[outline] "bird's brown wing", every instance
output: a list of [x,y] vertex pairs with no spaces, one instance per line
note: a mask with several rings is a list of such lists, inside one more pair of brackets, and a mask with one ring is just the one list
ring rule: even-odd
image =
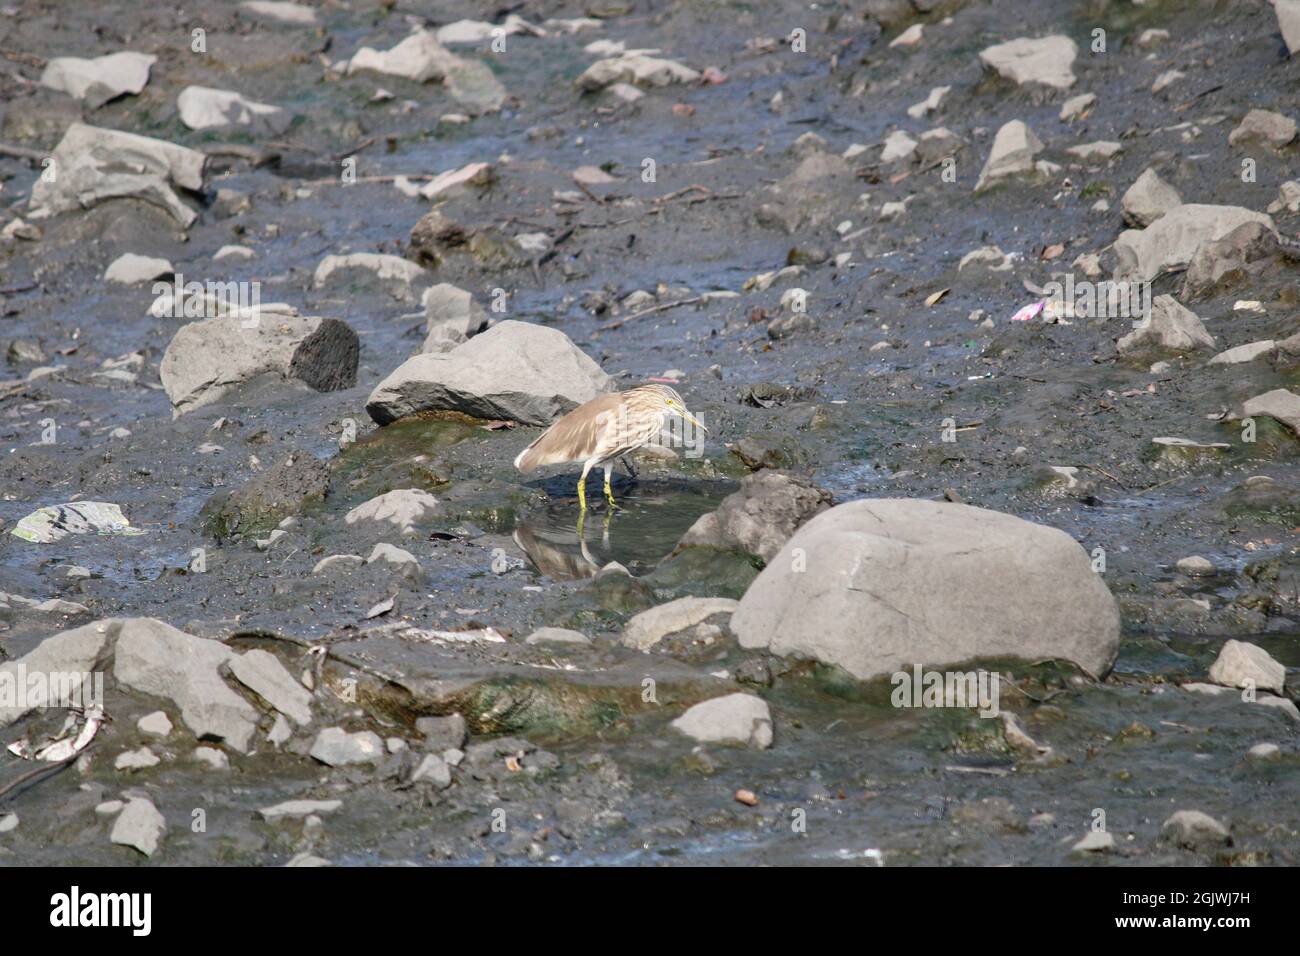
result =
[[514,464],[522,472],[527,472],[539,466],[585,460],[606,453],[606,447],[612,450],[617,444],[607,438],[606,432],[618,419],[621,401],[618,393],[609,393],[597,397],[568,413],[553,424],[516,458]]

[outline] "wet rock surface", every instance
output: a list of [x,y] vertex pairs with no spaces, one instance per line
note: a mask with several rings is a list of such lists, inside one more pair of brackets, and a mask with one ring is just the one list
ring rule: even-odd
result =
[[[861,860],[865,840],[886,864],[1296,864],[1296,738],[1298,373],[1294,164],[1295,4],[883,2],[854,7],[618,4],[594,13],[545,2],[506,18],[461,2],[413,25],[401,5],[206,4],[208,57],[193,56],[171,10],[115,0],[87,6],[22,3],[7,32],[1,96],[0,289],[0,672],[103,675],[103,725],[44,699],[0,702],[1,743],[75,757],[63,772],[0,796],[0,862],[20,864],[821,863]],[[615,512],[599,502],[578,522],[575,466],[520,477],[510,463],[547,422],[592,395],[652,379],[671,381],[710,430],[701,449],[649,448],[614,475]],[[838,508],[898,497],[941,510],[974,506],[1054,535],[1061,549],[1027,563],[986,535],[938,560],[939,516],[847,552],[797,542]],[[1187,348],[1117,348],[1144,317],[1076,302],[1010,321],[1064,278],[1142,280],[1198,317]],[[895,704],[892,667],[1000,673],[1002,721],[961,706]],[[42,544],[9,533],[42,506],[115,503],[142,534],[74,532]],[[280,133],[234,108],[232,125],[190,129],[177,102],[193,86],[280,108]],[[136,51],[158,60],[130,78],[40,82],[50,63]],[[913,637],[908,653],[873,666],[843,628],[869,620]],[[1035,631],[1017,649],[967,642],[972,623]],[[260,321],[214,294],[208,282],[260,290]],[[673,726],[695,708],[742,697],[694,735]],[[780,612],[800,648],[752,635]],[[126,254],[157,261],[120,283],[104,276]],[[791,591],[761,614],[746,613],[777,575]],[[6,752],[0,789],[39,760]],[[1084,837],[1099,806],[1114,838]],[[1221,820],[1164,822],[1181,807]]]

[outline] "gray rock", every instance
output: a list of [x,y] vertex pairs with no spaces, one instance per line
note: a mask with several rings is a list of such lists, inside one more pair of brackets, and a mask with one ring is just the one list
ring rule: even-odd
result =
[[1194,555],[1179,559],[1176,563],[1176,568],[1181,572],[1190,576],[1196,577],[1213,575],[1216,570],[1212,562],[1200,555]]
[[1063,104],[1058,116],[1061,121],[1069,121],[1081,116],[1097,102],[1097,95],[1090,93],[1086,93],[1069,98]]
[[114,260],[107,269],[104,275],[104,281],[122,284],[133,284],[150,281],[165,276],[172,275],[175,271],[171,263],[165,259],[127,253]]
[[182,202],[173,190],[173,186],[196,192],[203,189],[203,172],[207,157],[203,153],[160,140],[129,133],[72,123],[51,156],[58,173],[51,182],[40,176],[32,187],[29,205],[31,218],[38,219],[66,212],[89,208],[109,200],[128,197],[135,198],[164,209],[183,227],[189,227],[197,218],[197,214]]
[[1260,142],[1278,148],[1285,146],[1295,139],[1297,132],[1297,124],[1295,120],[1273,111],[1252,108],[1244,117],[1241,122],[1229,135],[1229,143],[1233,145],[1240,143]]
[[151,66],[158,60],[156,56],[130,51],[123,51],[90,59],[71,57],[57,57],[49,60],[40,78],[40,85],[66,93],[84,102],[87,108],[92,110],[122,95],[138,95],[149,82]]
[[1300,436],[1300,396],[1286,389],[1279,388],[1254,397],[1242,404],[1242,417],[1252,417],[1260,415],[1272,417],[1288,427]]
[[296,380],[317,391],[335,391],[356,385],[360,346],[357,334],[349,325],[337,319],[263,314],[259,319],[224,316],[184,324],[173,337],[162,358],[160,372],[162,384],[173,405],[173,417],[221,400],[238,388],[266,375],[280,381]]
[[435,754],[429,753],[424,756],[410,778],[413,783],[428,782],[436,789],[441,790],[449,786],[452,780],[450,768],[442,758]]
[[1276,348],[1277,343],[1271,339],[1248,343],[1225,350],[1212,357],[1207,364],[1240,364],[1250,362],[1268,355]]
[[907,499],[867,499],[839,505],[811,520],[792,537],[747,590],[730,622],[742,646],[837,665],[859,680],[888,675],[918,663],[934,666],[993,657],[1069,660],[1098,677],[1109,671],[1118,650],[1120,613],[1101,577],[1093,572],[1087,553],[1066,533],[1010,515],[964,505]]
[[414,534],[417,525],[429,518],[442,513],[442,505],[435,497],[419,489],[399,489],[376,497],[354,508],[345,515],[344,522],[349,526],[360,523],[369,523],[385,530],[397,530],[403,535]]
[[136,750],[124,752],[118,755],[114,762],[114,770],[129,770],[146,769],[157,765],[161,760],[147,747],[142,747]]
[[[99,670],[110,648],[111,637],[116,630],[115,621],[100,621],[48,637],[25,655],[15,660],[0,664],[0,681],[12,687],[20,686],[25,674],[43,673],[69,675],[68,693],[89,701],[94,688],[77,676]],[[0,707],[0,728],[6,727],[38,708],[57,702],[61,694],[44,681],[28,688],[21,704]],[[55,699],[50,701],[51,692]]]
[[1300,708],[1297,708],[1296,704],[1287,698],[1270,695],[1261,695],[1256,698],[1255,703],[1261,705],[1280,710],[1294,721],[1300,723]]
[[1201,243],[1220,239],[1245,222],[1258,222],[1275,232],[1271,217],[1242,207],[1199,204],[1183,204],[1169,210],[1145,229],[1123,231],[1114,244],[1116,263],[1114,279],[1151,281],[1163,270],[1175,270],[1188,267]]
[[696,82],[701,76],[698,72],[672,60],[652,56],[640,51],[629,51],[622,54],[600,60],[588,67],[575,81],[580,90],[589,91],[599,90],[612,85],[622,83],[646,87],[662,87],[672,84],[687,84]]
[[317,575],[339,570],[350,570],[360,567],[365,563],[364,559],[356,555],[331,555],[318,562],[314,567],[311,573]]
[[320,730],[310,750],[310,756],[324,764],[335,767],[378,762],[384,754],[384,743],[378,735],[369,731],[358,732],[350,734],[337,726]]
[[1115,840],[1112,834],[1106,831],[1096,830],[1091,830],[1081,839],[1073,845],[1072,852],[1079,853],[1090,853],[1109,852],[1115,848]]
[[1034,156],[1043,149],[1043,144],[1022,120],[1013,120],[1003,125],[997,132],[987,160],[980,174],[975,190],[979,192],[1001,179],[1034,172]]
[[1122,354],[1148,355],[1153,352],[1188,352],[1203,348],[1214,348],[1215,340],[1196,315],[1167,294],[1154,298],[1150,315],[1139,323],[1135,329],[1117,341],[1117,349]]
[[1280,759],[1281,751],[1278,745],[1271,743],[1261,743],[1253,746],[1248,750],[1248,755],[1251,759],[1260,760],[1269,760]]
[[401,77],[419,83],[444,79],[450,64],[457,58],[438,42],[434,34],[426,30],[417,30],[388,51],[381,51],[368,47],[361,48],[348,63],[347,71],[349,75],[359,72],[368,71]]
[[1300,0],[1273,0],[1273,6],[1284,41],[1290,54],[1294,54],[1300,50]]
[[118,815],[110,832],[110,841],[115,844],[127,846],[137,850],[146,856],[151,857],[157,849],[159,842],[166,830],[166,820],[150,800],[142,797],[131,797]]
[[140,718],[137,722],[137,728],[140,732],[150,736],[165,737],[171,734],[174,726],[164,711],[156,711]]
[[358,277],[375,279],[382,283],[388,283],[399,299],[414,300],[414,285],[427,279],[429,275],[421,266],[407,259],[398,256],[370,253],[354,253],[345,255],[328,255],[320,262],[314,274],[314,285],[318,288],[326,287],[340,282],[353,281]]
[[489,327],[490,319],[487,313],[477,302],[471,293],[448,283],[441,283],[426,290],[423,300],[427,325],[427,336],[420,350],[423,354],[449,352]]
[[237,92],[189,85],[179,95],[177,105],[181,122],[193,130],[243,130],[256,135],[280,135],[289,127],[293,115],[277,106],[250,101]]
[[1188,266],[1183,287],[1183,296],[1197,296],[1210,295],[1250,282],[1274,261],[1278,253],[1277,237],[1271,229],[1263,223],[1251,221],[1240,224],[1219,239],[1202,242],[1197,248]]
[[700,742],[746,745],[755,749],[765,749],[771,746],[773,738],[773,724],[768,704],[756,695],[735,693],[696,704],[671,723],[672,727]]
[[420,573],[421,567],[417,559],[410,552],[387,543],[382,542],[376,544],[371,554],[366,560],[366,564],[373,564],[381,561],[391,569],[401,574],[414,577]]
[[1154,169],[1149,167],[1138,178],[1125,193],[1121,200],[1124,222],[1136,228],[1144,228],[1157,220],[1172,208],[1182,205],[1182,198],[1175,189],[1163,181]]
[[299,819],[311,815],[323,815],[333,813],[342,807],[342,800],[322,800],[300,799],[287,801],[268,807],[262,808],[258,810],[259,815],[266,821],[272,823],[287,819]]
[[286,0],[242,0],[239,5],[240,13],[246,12],[255,16],[271,20],[279,23],[298,26],[308,26],[317,23],[315,8]]
[[805,478],[780,471],[764,470],[744,478],[738,491],[724,499],[718,509],[699,518],[678,542],[678,549],[695,546],[713,547],[724,550],[740,550],[770,561],[795,531],[814,516],[830,508],[833,500],[831,494]]
[[505,419],[532,425],[546,425],[565,412],[613,388],[613,381],[560,330],[509,319],[478,335],[448,353],[414,355],[377,386],[367,402],[367,411],[381,426],[424,411],[449,411],[489,420]]
[[277,713],[272,727],[267,736],[267,740],[274,746],[278,747],[291,739],[293,732],[288,720],[281,714]]
[[289,673],[276,656],[265,650],[253,649],[240,655],[232,656],[229,662],[230,671],[239,682],[256,693],[276,710],[291,719],[300,726],[308,725],[312,718],[311,712],[312,694]]
[[0,816],[0,834],[10,832],[17,828],[20,821],[17,814],[10,812]]
[[565,628],[543,627],[534,631],[524,640],[527,645],[549,644],[590,645],[593,641],[581,632]]
[[649,609],[634,616],[627,622],[622,637],[622,644],[641,651],[648,651],[666,636],[685,630],[698,624],[717,614],[732,614],[739,604],[735,600],[723,598],[684,597]]
[[1285,667],[1259,646],[1235,640],[1227,640],[1209,671],[1209,679],[1214,683],[1222,686],[1242,688],[1252,686],[1258,690],[1272,691],[1278,694],[1283,692],[1286,673]]
[[1221,846],[1231,845],[1232,839],[1228,830],[1224,825],[1207,814],[1196,810],[1180,810],[1171,815],[1161,826],[1161,839],[1188,849],[1211,849]]
[[464,717],[458,713],[445,716],[418,718],[415,725],[417,730],[424,735],[424,744],[427,749],[439,752],[462,747],[467,739],[467,726]]
[[979,55],[983,66],[1020,85],[1040,84],[1059,89],[1067,89],[1077,81],[1072,69],[1078,51],[1075,42],[1063,34],[1038,38],[1020,38],[986,48]]
[[121,621],[116,647],[114,677],[122,686],[169,700],[179,707],[182,719],[198,739],[219,739],[241,752],[247,752],[258,720],[258,711],[226,684],[218,672],[235,654],[220,642],[190,635],[156,619],[134,618]]
[[194,760],[206,764],[213,769],[222,770],[229,769],[229,760],[225,752],[213,747],[201,746],[194,749],[191,756]]

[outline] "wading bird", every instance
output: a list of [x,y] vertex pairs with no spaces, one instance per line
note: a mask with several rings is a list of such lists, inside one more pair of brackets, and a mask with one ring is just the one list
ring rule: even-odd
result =
[[647,384],[624,392],[603,394],[572,410],[557,421],[518,455],[514,462],[516,468],[526,473],[540,466],[580,462],[584,465],[578,487],[580,510],[586,511],[585,481],[592,466],[603,465],[605,497],[612,508],[615,504],[610,481],[615,460],[654,441],[664,428],[670,416],[676,416],[706,432],[706,428],[689,412],[679,394],[673,388],[660,384]]

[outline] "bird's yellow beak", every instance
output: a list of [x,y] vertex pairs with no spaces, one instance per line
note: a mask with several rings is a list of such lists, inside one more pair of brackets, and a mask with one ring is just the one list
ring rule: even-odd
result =
[[709,430],[700,421],[691,415],[685,412],[681,412],[681,417],[702,430],[707,434]]

